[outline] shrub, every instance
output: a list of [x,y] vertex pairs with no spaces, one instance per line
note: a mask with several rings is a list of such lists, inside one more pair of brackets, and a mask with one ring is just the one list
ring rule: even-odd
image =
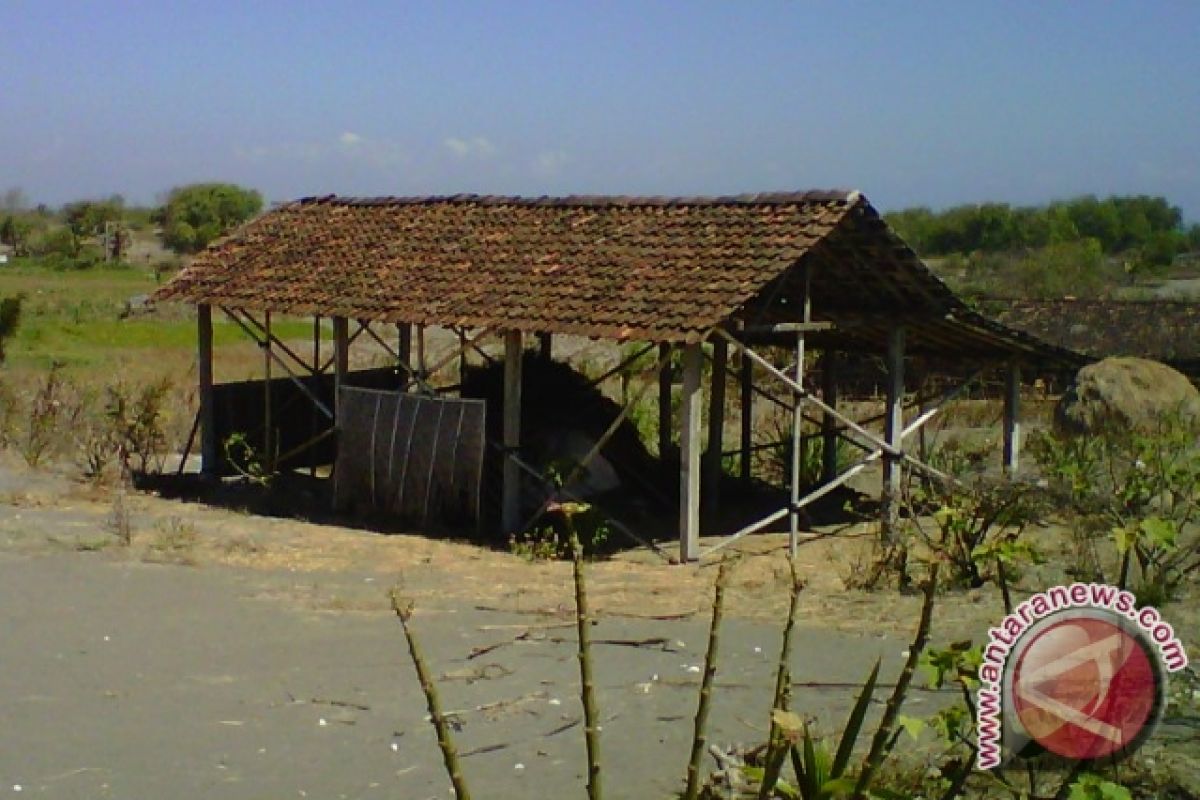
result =
[[[1198,424],[1177,414],[1165,417],[1150,431],[1115,426],[1088,437],[1067,437],[1047,434],[1031,439],[1031,448],[1052,491],[1069,514],[1080,558],[1075,570],[1083,577],[1106,580],[1133,591],[1141,603],[1163,603],[1173,598],[1183,581],[1200,569],[1200,448],[1197,444]],[[1105,559],[1099,545],[1110,541],[1117,560]]]

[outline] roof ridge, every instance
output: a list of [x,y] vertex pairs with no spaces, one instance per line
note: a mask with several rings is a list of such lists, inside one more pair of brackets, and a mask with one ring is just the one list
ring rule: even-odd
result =
[[580,207],[665,207],[787,205],[801,203],[842,203],[853,205],[867,202],[859,190],[832,189],[783,192],[748,193],[733,195],[693,196],[577,195],[527,197],[529,196],[464,194],[416,196],[381,196],[371,197],[327,195],[305,197],[282,203],[281,208],[320,204],[362,207],[387,206],[451,204]]

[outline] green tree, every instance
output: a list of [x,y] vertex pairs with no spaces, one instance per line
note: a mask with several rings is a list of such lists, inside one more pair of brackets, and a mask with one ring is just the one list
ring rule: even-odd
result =
[[63,217],[68,229],[74,238],[74,255],[78,255],[84,243],[88,239],[104,234],[107,226],[111,223],[117,223],[122,220],[124,211],[124,200],[118,194],[106,200],[87,200],[71,203],[63,207]]
[[165,245],[179,253],[194,253],[204,248],[213,240],[259,213],[264,205],[260,192],[225,183],[204,183],[175,188],[169,194],[159,216]]
[[23,256],[27,254],[30,237],[35,227],[33,221],[23,215],[8,214],[0,222],[0,244],[11,246],[17,256]]

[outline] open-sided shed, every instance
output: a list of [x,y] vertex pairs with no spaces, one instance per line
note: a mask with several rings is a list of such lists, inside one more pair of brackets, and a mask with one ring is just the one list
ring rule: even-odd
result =
[[[431,372],[421,353],[413,364],[413,333],[433,325],[456,331],[466,351],[492,335],[504,338],[505,366],[503,527],[510,532],[520,526],[519,489],[522,471],[520,417],[522,337],[537,336],[546,350],[555,333],[658,344],[660,377],[673,348],[682,349],[683,389],[678,425],[680,449],[680,559],[699,559],[701,471],[719,470],[729,351],[740,351],[742,403],[752,402],[751,363],[780,387],[793,408],[793,441],[798,441],[805,411],[820,415],[827,445],[845,437],[864,450],[863,460],[839,476],[830,458],[820,488],[801,497],[798,447],[794,447],[790,499],[785,507],[733,535],[743,535],[788,517],[794,535],[802,506],[840,484],[870,461],[882,458],[885,534],[894,524],[901,466],[937,473],[905,450],[904,440],[933,415],[935,406],[904,420],[905,358],[915,354],[974,369],[1003,368],[1008,376],[1005,464],[1017,466],[1019,369],[1075,364],[1077,356],[988,320],[957,298],[888,227],[859,192],[834,191],[699,198],[570,197],[534,199],[474,196],[354,199],[333,196],[300,200],[270,211],[209,247],[154,297],[158,301],[184,301],[198,305],[202,459],[207,469],[217,461],[212,394],[211,308],[221,308],[261,342],[271,363],[316,375],[324,369],[317,350],[311,364],[270,334],[271,313],[333,318],[335,382],[347,375],[349,343],[362,333],[388,348],[417,385]],[[888,364],[888,407],[882,437],[837,410],[837,352],[878,352]],[[714,461],[702,467],[700,383],[706,342],[714,364],[708,432]],[[790,367],[776,367],[754,348],[783,343],[797,352]],[[805,375],[806,347],[823,351],[823,387],[811,386]],[[660,437],[672,427],[668,378],[660,378]],[[399,328],[394,348],[376,330],[381,323]],[[746,423],[740,441],[744,455],[751,444]],[[337,410],[313,397],[326,414],[336,419]]]

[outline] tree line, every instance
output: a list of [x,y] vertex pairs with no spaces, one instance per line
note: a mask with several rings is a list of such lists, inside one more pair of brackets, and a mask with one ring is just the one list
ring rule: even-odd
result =
[[937,212],[922,206],[889,213],[884,216],[896,232],[957,288],[967,294],[1048,297],[1065,295],[1096,296],[1143,278],[1161,276],[1182,257],[1200,250],[1200,224],[1185,226],[1181,210],[1162,196],[1136,195],[1101,198],[1086,196],[1035,206],[1014,206],[1003,203],[965,204]]
[[86,268],[104,262],[123,262],[135,231],[153,231],[168,249],[179,255],[195,253],[234,227],[258,214],[263,208],[263,196],[257,191],[226,183],[202,183],[177,187],[168,192],[160,206],[129,206],[121,195],[70,202],[54,210],[44,205],[31,206],[21,189],[9,189],[0,196],[0,243],[8,246],[16,257],[32,258],[50,266],[64,268]]

